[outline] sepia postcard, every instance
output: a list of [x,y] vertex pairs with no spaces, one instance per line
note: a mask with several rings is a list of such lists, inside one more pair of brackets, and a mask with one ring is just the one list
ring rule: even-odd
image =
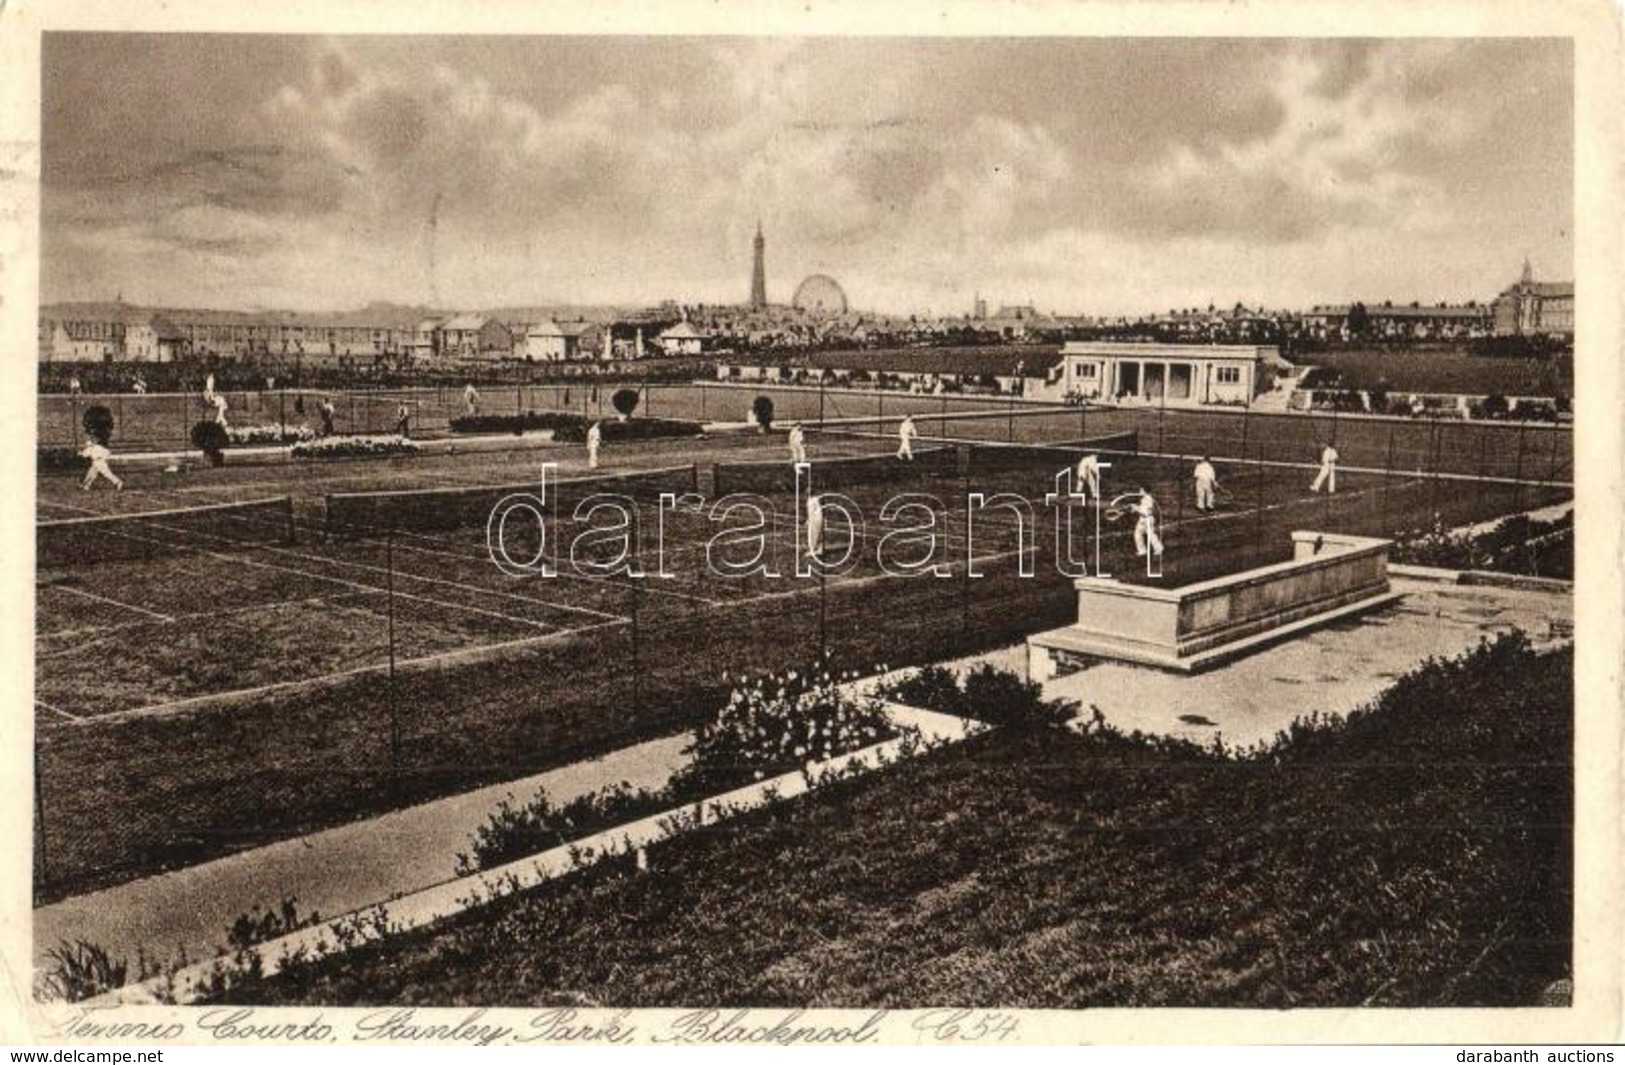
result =
[[0,1032],[8,1043],[77,1046],[684,1045],[1615,1042],[1621,1038],[1621,86],[1621,12],[1610,2],[716,4],[10,3],[0,4],[0,328],[7,364],[4,558],[6,863]]

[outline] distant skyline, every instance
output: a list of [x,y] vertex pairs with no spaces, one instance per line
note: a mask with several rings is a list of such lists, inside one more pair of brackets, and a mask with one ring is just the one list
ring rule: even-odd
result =
[[345,38],[47,33],[43,53],[41,298],[232,308],[349,309],[375,301],[453,306],[748,301],[756,219],[765,228],[768,298],[784,304],[805,274],[836,276],[858,310],[966,314],[974,296],[1062,313],[1137,314],[1184,306],[1488,299],[1515,279],[1526,255],[1541,279],[1572,278],[1573,56],[1567,40],[927,39],[536,37]]

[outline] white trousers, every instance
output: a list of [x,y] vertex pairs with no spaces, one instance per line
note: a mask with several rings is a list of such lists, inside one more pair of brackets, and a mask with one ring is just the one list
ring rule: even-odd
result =
[[1335,464],[1322,464],[1316,478],[1311,487],[1311,492],[1320,492],[1323,483],[1329,493],[1336,493],[1336,469]]
[[1160,556],[1163,552],[1163,543],[1155,530],[1155,519],[1141,516],[1134,529],[1134,539],[1137,555],[1142,556],[1146,555],[1148,548],[1153,555]]
[[112,470],[105,459],[98,458],[91,460],[90,467],[82,483],[82,487],[87,489],[92,486],[98,477],[104,478],[116,487],[122,487],[123,482]]

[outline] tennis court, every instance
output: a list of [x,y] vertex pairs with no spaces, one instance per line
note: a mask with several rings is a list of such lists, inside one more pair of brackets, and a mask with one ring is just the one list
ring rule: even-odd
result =
[[[724,692],[722,675],[798,667],[826,649],[844,666],[861,669],[942,660],[1066,623],[1075,607],[1070,581],[1058,571],[1056,522],[1043,497],[1086,449],[1105,457],[1107,496],[1143,487],[1160,502],[1166,551],[1161,580],[1177,584],[1286,558],[1293,528],[1371,533],[1482,519],[1568,496],[1568,488],[1345,471],[1335,496],[1308,494],[1313,464],[1215,458],[1224,492],[1217,514],[1193,512],[1189,456],[1156,452],[1141,429],[1099,435],[1090,411],[1090,446],[1075,444],[1080,417],[1037,411],[1009,422],[1044,445],[999,444],[968,432],[938,441],[922,418],[914,463],[897,460],[893,420],[810,433],[813,491],[845,495],[864,519],[856,531],[832,512],[824,539],[832,558],[854,540],[853,565],[823,579],[795,576],[801,507],[780,434],[616,446],[611,470],[586,471],[580,449],[200,470],[176,482],[81,494],[70,479],[41,478],[36,680],[41,794],[51,846],[39,883],[46,896],[106,883],[559,764],[693,724]],[[495,498],[539,482],[543,461],[559,460],[549,540],[557,576],[511,577],[491,562],[485,525]],[[596,491],[629,496],[638,506],[640,580],[583,573],[563,545],[590,523],[571,523],[570,506]],[[877,560],[921,557],[906,541],[879,515],[889,499],[927,496],[944,576],[889,577]],[[1133,518],[1119,507],[1116,520],[1100,509],[1099,565],[1122,580],[1148,580],[1132,543]],[[1021,494],[1032,507],[1022,529],[1013,511],[993,503],[971,514],[969,495]],[[1093,512],[1075,526],[1076,557],[1095,567]],[[601,560],[617,546],[607,537],[579,548],[575,561]],[[700,497],[701,506],[658,507],[664,491]],[[759,509],[719,513],[714,504],[730,495]],[[518,521],[514,556],[535,547]]]

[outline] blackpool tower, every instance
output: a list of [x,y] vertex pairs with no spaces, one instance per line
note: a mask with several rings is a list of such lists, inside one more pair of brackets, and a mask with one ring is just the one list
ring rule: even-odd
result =
[[754,310],[762,310],[767,306],[765,268],[765,243],[760,220],[758,220],[758,227],[753,242],[753,268],[751,284],[750,307]]

